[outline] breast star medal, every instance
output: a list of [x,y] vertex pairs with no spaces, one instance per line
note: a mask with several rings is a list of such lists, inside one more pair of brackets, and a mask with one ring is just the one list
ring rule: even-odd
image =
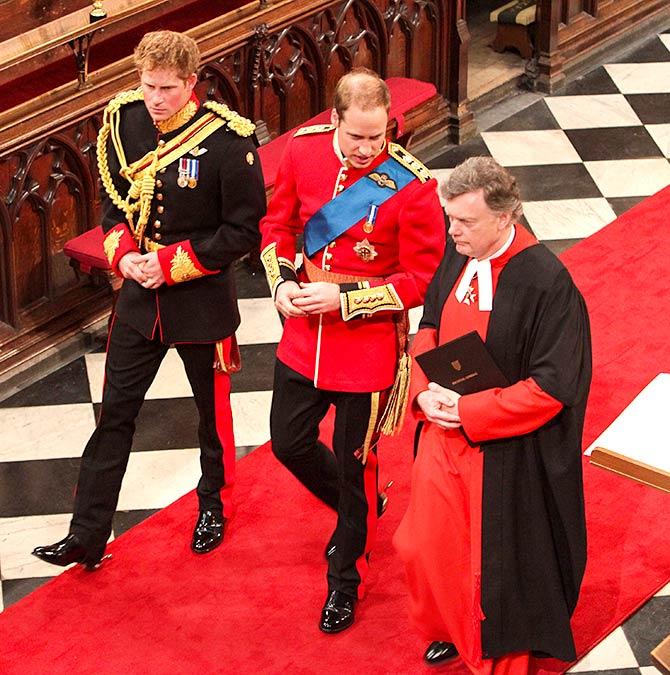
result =
[[463,304],[470,305],[475,303],[477,299],[477,293],[471,284],[466,292],[465,296],[463,299]]
[[354,251],[362,261],[369,262],[373,260],[378,254],[373,245],[369,242],[367,238],[365,238],[361,241],[356,243],[353,248]]
[[179,164],[177,183],[179,187],[183,188],[188,187],[192,189],[197,186],[199,174],[199,160],[182,157]]

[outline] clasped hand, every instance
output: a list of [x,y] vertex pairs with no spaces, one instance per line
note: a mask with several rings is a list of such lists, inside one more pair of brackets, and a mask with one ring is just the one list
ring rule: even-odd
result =
[[157,289],[165,280],[165,278],[156,252],[151,252],[143,255],[138,252],[129,252],[120,259],[119,264],[119,270],[124,278],[132,279],[147,289]]
[[302,317],[312,314],[319,314],[340,309],[340,292],[338,284],[327,282],[304,282],[284,281],[278,286],[275,298],[275,305],[284,317]]
[[461,427],[461,422],[459,414],[458,403],[461,395],[454,391],[443,387],[433,382],[428,384],[428,389],[420,393],[417,397],[416,401],[428,421],[445,429],[451,429]]

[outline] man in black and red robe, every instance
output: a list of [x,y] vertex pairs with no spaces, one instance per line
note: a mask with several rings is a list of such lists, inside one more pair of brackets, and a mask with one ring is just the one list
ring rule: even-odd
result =
[[576,657],[569,621],[575,607],[586,562],[586,539],[581,461],[581,437],[591,374],[590,332],[586,307],[566,268],[517,222],[522,210],[515,179],[491,158],[471,158],[453,172],[445,188],[450,239],[445,256],[427,291],[424,315],[412,349],[418,355],[475,329],[511,385],[462,395],[429,381],[417,365],[413,370],[409,405],[423,423],[413,472],[410,505],[393,540],[406,566],[413,622],[431,643],[423,658],[433,665],[460,656],[472,672],[479,675],[527,673],[531,654],[570,660]]

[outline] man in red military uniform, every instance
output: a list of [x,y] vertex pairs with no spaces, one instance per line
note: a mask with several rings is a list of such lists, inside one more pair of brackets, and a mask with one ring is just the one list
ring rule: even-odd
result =
[[98,141],[98,164],[104,189],[102,227],[105,232],[104,249],[113,270],[124,280],[112,319],[108,342],[103,397],[97,428],[84,449],[69,536],[53,545],[37,547],[33,553],[47,562],[63,566],[77,561],[95,569],[103,556],[131,448],[137,414],[169,346],[173,343],[183,362],[198,407],[202,475],[197,487],[199,512],[191,542],[194,553],[207,553],[221,543],[225,519],[230,516],[235,453],[229,394],[234,332],[240,322],[231,263],[251,250],[259,240],[258,223],[265,209],[264,183],[253,139],[254,124],[220,104],[209,102],[201,104],[193,92],[199,60],[198,44],[187,36],[167,30],[146,34],[134,52],[142,88],[120,94],[107,105]]
[[[401,389],[408,367],[405,351],[407,310],[422,303],[426,287],[444,249],[444,218],[436,192],[436,183],[424,166],[399,146],[385,141],[390,99],[385,83],[374,72],[359,68],[339,80],[331,124],[299,129],[285,149],[267,216],[261,221],[262,257],[277,308],[286,319],[283,336],[278,347],[271,418],[272,445],[275,455],[308,489],[337,512],[337,524],[328,546],[328,596],[321,615],[320,630],[331,634],[353,624],[355,601],[361,596],[381,503],[378,499],[376,443],[382,426],[386,432],[396,423],[404,401]],[[319,424],[332,403],[336,409],[333,452],[318,442]],[[297,236],[304,235],[303,265],[297,272],[294,266]]]

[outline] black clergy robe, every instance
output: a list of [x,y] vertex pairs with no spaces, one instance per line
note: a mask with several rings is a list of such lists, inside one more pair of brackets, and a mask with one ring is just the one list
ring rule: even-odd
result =
[[[482,657],[491,658],[523,650],[571,661],[576,655],[569,622],[575,607],[586,562],[586,537],[582,477],[581,441],[586,403],[591,377],[591,356],[589,322],[585,302],[562,263],[544,245],[536,244],[513,256],[501,271],[496,289],[485,344],[510,383],[532,378],[542,390],[564,405],[560,412],[537,430],[523,435],[492,441],[472,437],[484,454],[482,499],[481,606],[486,619],[481,622]],[[429,287],[421,327],[439,329],[443,305],[469,258],[458,254],[450,240],[444,258]]]

